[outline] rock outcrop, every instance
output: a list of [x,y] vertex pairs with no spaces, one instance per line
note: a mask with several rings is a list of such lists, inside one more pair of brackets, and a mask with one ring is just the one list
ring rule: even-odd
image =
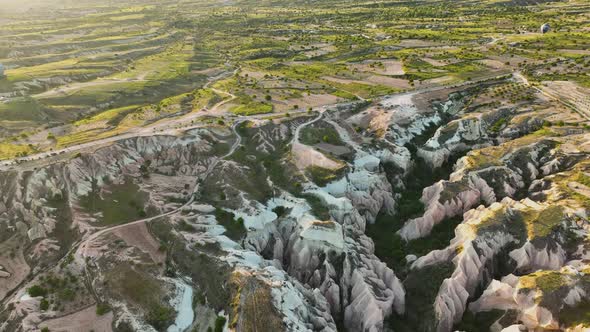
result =
[[558,318],[571,310],[582,310],[589,299],[590,281],[584,272],[588,267],[583,265],[576,268],[568,266],[556,271],[540,270],[534,273],[523,276],[508,275],[499,280],[493,280],[479,299],[469,305],[469,309],[474,312],[487,311],[495,309],[504,310],[511,312],[510,317],[503,317],[493,324],[493,329],[498,331],[508,327],[501,324],[514,324],[519,323],[528,330],[560,330],[575,331],[583,327],[571,320]]

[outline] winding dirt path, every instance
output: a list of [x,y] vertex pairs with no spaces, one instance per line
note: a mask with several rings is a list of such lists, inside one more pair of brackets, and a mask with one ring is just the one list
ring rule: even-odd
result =
[[142,223],[146,223],[157,219],[175,214],[182,210],[184,208],[191,205],[195,201],[196,195],[200,189],[200,183],[206,180],[207,178],[212,172],[220,161],[225,159],[232,155],[241,144],[242,138],[237,131],[237,126],[245,120],[238,120],[231,127],[232,131],[236,136],[236,140],[232,145],[229,151],[224,155],[216,159],[209,166],[203,175],[198,178],[192,194],[189,200],[182,205],[170,211],[154,216],[119,225],[118,225],[103,229],[90,235],[89,237],[82,241],[76,250],[75,257],[78,262],[82,262],[87,255],[89,245],[95,240],[101,236],[116,230]]
[[590,120],[590,111],[582,109],[575,103],[567,100],[560,95],[558,90],[550,89],[542,87],[544,86],[539,87],[531,84],[526,77],[519,72],[515,72],[513,75],[515,79],[521,82],[534,89],[543,95],[550,99],[558,102],[577,113],[587,120]]

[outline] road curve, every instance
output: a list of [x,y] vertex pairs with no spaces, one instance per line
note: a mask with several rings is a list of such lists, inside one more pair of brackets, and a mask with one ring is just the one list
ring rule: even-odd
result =
[[236,140],[228,152],[224,155],[216,159],[209,166],[203,175],[198,178],[190,198],[186,203],[170,211],[154,216],[145,218],[131,222],[106,228],[100,230],[92,234],[80,243],[77,250],[76,249],[75,257],[78,261],[87,256],[86,254],[88,247],[94,240],[103,235],[118,229],[138,224],[152,221],[164,217],[172,215],[180,211],[194,202],[196,195],[199,191],[200,183],[208,177],[220,161],[231,156],[240,145],[242,139],[237,130],[237,126],[245,120],[238,120],[231,127],[232,131],[236,136]]
[[[57,150],[43,152],[23,157],[0,161],[0,170],[6,170],[17,162],[29,161],[42,159],[59,154],[74,152],[87,149],[93,149],[98,146],[107,144],[126,139],[156,135],[171,135],[181,130],[185,131],[204,127],[206,125],[193,125],[190,121],[209,115],[210,112],[216,110],[220,107],[236,98],[233,94],[215,89],[217,93],[227,94],[231,97],[222,101],[213,106],[209,112],[200,112],[196,114],[191,114],[166,121],[156,123],[152,126],[137,128],[133,131],[118,135],[72,146]],[[454,88],[478,83],[499,77],[506,76],[496,74],[456,84],[436,86],[432,87],[418,89],[394,95],[416,94],[436,91],[448,88]],[[238,119],[252,118],[253,119],[268,117],[269,113],[250,116],[242,116]],[[306,112],[306,110],[295,110],[290,112],[274,113],[272,115],[296,114]],[[339,104],[328,106],[324,106],[320,109],[325,109],[339,105]],[[387,98],[387,95],[382,98]]]

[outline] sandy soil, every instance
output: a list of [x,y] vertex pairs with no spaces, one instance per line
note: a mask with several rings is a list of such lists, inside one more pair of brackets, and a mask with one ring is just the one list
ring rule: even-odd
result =
[[[586,153],[590,153],[590,134],[587,134],[583,136],[582,140],[579,144],[579,149],[584,152]],[[590,176],[590,174],[585,173],[589,176]]]
[[379,69],[375,72],[382,75],[404,75],[405,73],[401,61],[393,60],[388,60],[384,61],[381,61],[383,64],[385,68],[383,69]]
[[493,69],[502,69],[506,67],[507,66],[503,63],[497,60],[487,59],[483,59],[485,60],[480,60],[479,63],[481,63]]
[[191,72],[194,74],[198,74],[210,76],[215,76],[219,75],[224,72],[224,69],[219,67],[215,67],[213,68],[209,68],[201,70],[195,70]]
[[577,110],[583,114],[588,118],[590,118],[590,90],[582,87],[573,82],[565,81],[544,81],[541,87],[542,91],[552,97],[574,106]]
[[343,84],[347,84],[356,83],[356,84],[375,85],[375,84],[365,81],[359,80],[355,80],[351,79],[341,78],[329,76],[325,76],[321,78],[323,79],[337,83]]
[[33,96],[35,98],[43,99],[61,95],[64,96],[71,92],[80,90],[91,87],[105,85],[109,85],[124,82],[138,82],[145,81],[144,78],[150,72],[142,74],[135,79],[99,79],[88,82],[84,82],[74,83],[59,87]]
[[306,109],[309,107],[316,107],[335,104],[339,102],[341,99],[333,95],[327,94],[312,94],[308,96],[306,95],[300,98],[286,100],[276,101],[278,100],[272,101],[276,111],[280,112],[283,111],[287,111],[293,109],[293,106],[296,105],[300,108]]
[[116,229],[113,233],[118,237],[124,240],[129,245],[137,248],[144,252],[148,253],[155,263],[163,263],[165,260],[165,253],[158,250],[159,244],[149,232],[144,222],[130,225],[129,226]]
[[313,57],[319,56],[331,53],[337,50],[333,45],[326,43],[315,43],[317,44],[313,44],[310,46],[317,47],[317,49],[304,52],[305,55],[310,58]]
[[2,271],[8,272],[11,276],[4,278],[0,278],[0,299],[3,299],[12,289],[16,287],[26,278],[30,271],[30,268],[26,262],[23,254],[22,249],[16,250],[14,259],[10,257],[10,250],[18,247],[22,247],[20,239],[13,237],[0,245],[0,264],[3,268]]
[[393,112],[386,111],[378,107],[372,107],[360,113],[349,118],[347,122],[360,127],[368,130],[377,134],[378,137],[384,135],[388,128],[392,118]]
[[378,84],[387,86],[399,89],[406,89],[410,88],[410,85],[407,80],[403,79],[377,75],[373,75],[369,77],[368,76],[366,83],[371,84]]
[[590,50],[569,49],[559,49],[558,52],[567,53],[565,54],[583,55],[590,55]]
[[417,47],[432,47],[441,46],[441,44],[439,43],[429,41],[414,39],[404,39],[406,40],[402,40],[399,44],[399,46],[408,48]]
[[[359,64],[354,64],[349,66],[350,68],[365,72],[370,72],[381,75],[395,76],[396,75],[402,75],[405,73],[403,69],[401,61],[395,60],[385,60],[377,61],[373,60],[369,60],[363,62]],[[377,62],[383,63],[383,67],[379,66],[371,67],[370,65]]]
[[87,308],[72,314],[58,318],[52,319],[42,323],[40,325],[44,327],[48,327],[50,331],[61,332],[84,332],[88,331],[101,332],[112,332],[111,324],[113,319],[113,313],[109,312],[101,316],[96,315],[96,304]]
[[316,150],[309,146],[299,143],[294,143],[292,149],[295,164],[300,170],[304,170],[311,166],[317,166],[328,169],[335,170],[340,168],[344,166],[343,164],[335,161],[327,157],[322,153]]
[[243,70],[242,70],[240,74],[241,77],[246,77],[246,74],[249,78],[253,78],[258,80],[263,79],[266,74],[266,73],[259,71],[255,71],[247,69]]
[[424,81],[423,85],[424,84],[428,84],[435,85],[446,84],[453,80],[453,78],[449,76],[444,76],[436,78]]
[[521,63],[522,63],[527,60],[527,63],[531,63],[531,59],[529,58],[522,57],[518,55],[510,56],[503,55],[497,56],[491,55],[490,54],[489,59],[497,61],[501,63],[504,63],[508,61],[512,66],[516,66]]
[[[444,66],[449,64],[441,61],[426,57],[425,57],[421,59],[433,66],[438,67]],[[454,61],[450,61],[451,64]]]

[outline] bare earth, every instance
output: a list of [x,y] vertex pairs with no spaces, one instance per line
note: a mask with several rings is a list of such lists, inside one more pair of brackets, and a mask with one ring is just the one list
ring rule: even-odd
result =
[[14,259],[10,257],[9,250],[4,248],[14,248],[19,247],[18,243],[19,239],[12,238],[11,240],[6,241],[1,249],[0,264],[3,268],[2,271],[8,272],[10,276],[6,278],[0,278],[0,299],[3,299],[6,295],[26,278],[30,271],[30,268],[26,262],[21,249],[16,250]]
[[124,240],[129,245],[137,248],[144,252],[148,253],[155,263],[163,263],[165,260],[165,252],[159,251],[159,244],[149,232],[144,222],[137,224],[131,224],[127,227],[123,227],[116,229],[113,233],[118,237]]
[[410,85],[407,80],[403,79],[377,75],[373,75],[368,78],[367,77],[367,82],[377,84],[383,85],[399,89],[406,89],[410,88]]
[[302,144],[297,142],[293,144],[292,152],[295,160],[295,164],[300,170],[304,170],[309,167],[314,166],[321,167],[327,169],[335,170],[341,168],[343,164],[335,161],[325,156],[325,155],[309,146]]
[[96,315],[96,304],[87,308],[69,315],[58,318],[52,319],[42,323],[41,325],[48,327],[50,331],[63,332],[80,332],[84,331],[105,332],[112,332],[111,324],[113,319],[113,313],[109,312],[101,316]]
[[573,106],[581,113],[588,118],[590,118],[590,89],[584,88],[573,82],[567,81],[544,81],[541,89],[544,93],[563,102]]

